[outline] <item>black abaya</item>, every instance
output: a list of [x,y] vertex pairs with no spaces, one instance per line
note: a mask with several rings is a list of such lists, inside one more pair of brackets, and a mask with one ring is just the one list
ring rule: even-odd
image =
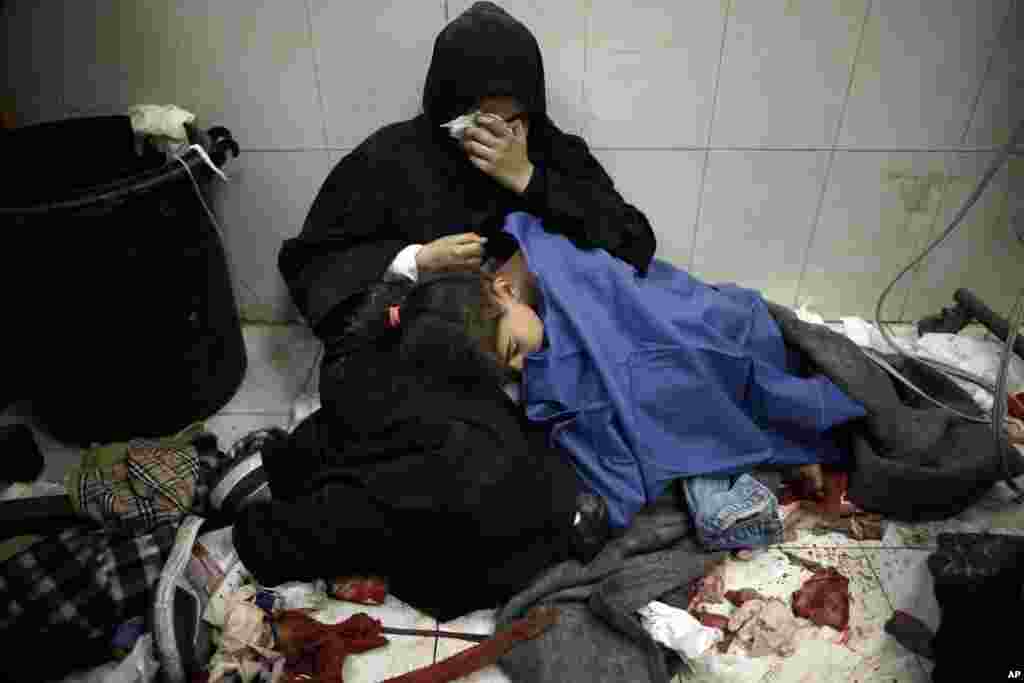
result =
[[[655,236],[643,212],[625,202],[582,138],[562,132],[547,116],[543,66],[538,43],[528,29],[491,2],[478,2],[452,22],[437,36],[423,94],[423,112],[414,119],[382,127],[341,160],[323,183],[299,236],[285,241],[279,256],[279,267],[293,300],[306,320],[321,337],[333,335],[370,285],[381,278],[398,252],[410,243],[424,244],[445,235],[474,231],[492,239],[487,249],[504,243],[509,256],[508,242],[498,236],[505,216],[512,211],[526,211],[541,218],[546,228],[566,235],[582,248],[603,248],[645,272],[655,252]],[[528,157],[536,169],[523,196],[504,188],[469,162],[464,151],[440,124],[472,109],[480,96],[513,95],[529,113]]]
[[[488,250],[503,240],[497,237],[506,213],[526,209],[583,248],[602,247],[645,272],[655,250],[655,238],[643,213],[624,202],[581,138],[561,133],[546,116],[542,65],[537,43],[527,29],[492,4],[480,2],[450,24],[437,39],[424,93],[424,113],[415,119],[383,127],[340,161],[323,184],[300,235],[284,243],[278,263],[297,307],[328,347],[320,387],[323,408],[263,456],[275,501],[245,508],[234,525],[235,544],[246,567],[264,584],[356,573],[384,573],[397,596],[445,621],[473,609],[494,607],[527,585],[538,572],[569,557],[579,480],[566,455],[551,445],[545,428],[532,425],[496,384],[460,385],[442,370],[408,367],[386,348],[357,347],[344,364],[330,361],[349,313],[404,246],[472,230],[489,237]],[[478,95],[513,94],[530,113],[528,151],[535,170],[524,196],[517,196],[477,169],[440,124],[470,109]]]

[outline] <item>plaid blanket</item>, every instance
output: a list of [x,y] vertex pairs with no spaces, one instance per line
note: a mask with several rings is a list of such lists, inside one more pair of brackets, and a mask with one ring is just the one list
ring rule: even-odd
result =
[[[86,639],[110,636],[117,625],[130,618],[148,613],[159,576],[175,541],[177,527],[181,516],[176,504],[164,508],[172,513],[163,518],[156,509],[136,515],[137,507],[128,511],[140,524],[144,517],[154,523],[146,533],[126,535],[125,530],[133,527],[113,523],[106,518],[107,528],[73,527],[39,541],[0,564],[0,634],[16,629],[36,633],[58,630],[63,634],[72,633]],[[168,490],[168,482],[182,473],[194,478],[186,485],[190,493],[188,510],[201,516],[210,516],[209,494],[219,478],[231,464],[231,458],[219,450],[215,435],[199,431],[191,434],[182,469],[158,455],[148,459],[143,449],[135,464],[143,469],[137,476],[150,477],[155,473],[169,478],[153,483],[151,491]],[[114,510],[112,486],[105,492],[107,509]]]
[[157,527],[149,534],[133,538],[118,537],[85,527],[70,528],[33,545],[0,565],[0,603],[6,607],[0,615],[0,632],[14,628],[40,633],[58,625],[72,627],[86,638],[95,638],[111,633],[116,626],[131,617],[146,614],[151,602],[151,595],[176,537],[176,524],[165,524]]

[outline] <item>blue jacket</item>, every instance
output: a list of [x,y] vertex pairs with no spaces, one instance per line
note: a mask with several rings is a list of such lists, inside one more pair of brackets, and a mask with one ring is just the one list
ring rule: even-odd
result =
[[581,251],[562,236],[547,232],[536,217],[519,211],[508,216],[503,230],[515,237],[539,286],[545,330],[545,347],[525,359],[522,397],[529,419],[550,425],[552,439],[569,452],[584,483],[607,500],[612,524],[625,528],[639,509],[659,496],[673,479],[698,475],[740,473],[761,465],[794,465],[835,461],[842,455],[824,433],[835,425],[866,414],[863,407],[846,396],[825,376],[799,378],[773,318],[759,293],[733,285],[709,286],[667,263],[655,259],[646,277],[639,276],[635,268],[599,249]]

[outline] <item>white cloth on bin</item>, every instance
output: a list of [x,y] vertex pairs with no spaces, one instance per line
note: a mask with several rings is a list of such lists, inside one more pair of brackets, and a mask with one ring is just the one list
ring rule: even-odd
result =
[[174,105],[136,105],[129,108],[129,114],[133,130],[138,134],[153,135],[183,142],[187,140],[187,134],[184,124],[195,122],[195,115]]

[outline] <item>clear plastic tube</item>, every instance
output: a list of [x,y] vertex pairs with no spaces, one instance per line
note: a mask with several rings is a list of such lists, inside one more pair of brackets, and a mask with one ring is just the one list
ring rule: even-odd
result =
[[1007,387],[1010,361],[1016,339],[1021,325],[1024,320],[1024,290],[1021,290],[1010,318],[1010,325],[998,373],[992,416],[992,427],[994,444],[1003,466],[1004,474],[1007,485],[1017,494],[1016,502],[1024,502],[1024,494],[1014,480],[1008,457],[1011,448],[1007,443],[1003,432],[1006,419],[1008,398]]
[[[960,370],[952,369],[939,362],[918,358],[907,353],[894,342],[888,330],[881,321],[884,304],[893,288],[907,273],[911,271],[954,232],[970,209],[976,202],[992,179],[1006,161],[1024,141],[1024,120],[1020,120],[1010,139],[987,170],[980,183],[962,205],[954,218],[944,232],[936,239],[915,259],[901,271],[883,291],[876,304],[874,321],[881,334],[891,348],[904,357],[923,362],[939,370],[969,381],[990,390],[991,384],[982,378]],[[965,420],[978,423],[988,423],[992,421],[991,417],[970,416],[930,396],[890,366],[887,370],[897,375],[901,381],[927,400]]]

